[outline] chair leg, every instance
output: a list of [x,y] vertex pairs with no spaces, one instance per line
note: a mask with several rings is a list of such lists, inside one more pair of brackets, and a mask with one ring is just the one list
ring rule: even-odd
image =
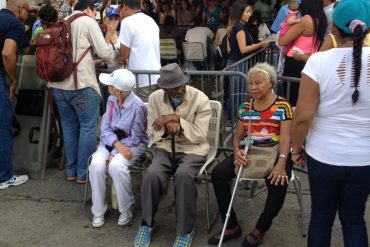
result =
[[304,219],[304,210],[303,199],[301,183],[300,178],[294,175],[295,177],[293,181],[293,182],[295,189],[296,194],[300,209],[301,219],[301,225],[302,237],[306,237],[306,233]]
[[205,171],[205,175],[206,189],[206,210],[207,226],[207,231],[209,232],[211,227],[210,226],[210,220],[209,203],[209,187],[208,176],[207,171]]
[[[87,199],[88,185],[90,183],[86,182],[85,186],[84,197],[84,206],[86,206]],[[89,170],[87,167],[87,176],[86,178],[88,182],[89,180]]]

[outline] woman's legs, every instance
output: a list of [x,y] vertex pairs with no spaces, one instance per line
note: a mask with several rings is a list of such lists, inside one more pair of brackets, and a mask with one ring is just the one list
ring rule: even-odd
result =
[[308,156],[308,171],[311,194],[312,210],[308,236],[308,247],[330,247],[332,226],[336,215],[337,209],[342,225],[345,246],[358,247],[364,247],[368,246],[367,232],[364,217],[365,205],[370,192],[370,166],[362,167],[342,167],[324,164]]
[[141,155],[145,150],[145,145],[140,144],[138,147],[130,148],[133,153],[133,157],[131,160],[127,160],[125,157],[118,153],[112,159],[109,164],[108,170],[109,174],[112,178],[116,191],[118,204],[120,213],[126,212],[128,210],[133,206],[135,202],[135,198],[132,189],[131,178],[129,168]]
[[[226,216],[227,211],[230,203],[231,197],[230,181],[235,177],[235,170],[234,159],[233,154],[225,159],[218,165],[213,169],[212,174],[212,182],[222,220],[222,222],[225,222]],[[235,214],[232,209],[231,212],[227,227],[227,229],[232,229],[239,225]]]
[[109,158],[110,154],[104,147],[99,147],[97,151],[93,154],[91,163],[89,167],[89,177],[91,185],[92,193],[92,212],[95,217],[99,217],[104,216],[107,209],[107,205],[105,201],[106,184],[107,174],[107,162]]
[[[246,238],[249,243],[254,244],[263,237],[264,233],[268,231],[272,224],[273,219],[277,216],[283,206],[285,199],[287,189],[288,185],[287,184],[281,185],[277,185],[271,184],[271,180],[265,179],[266,184],[268,193],[266,200],[264,209],[260,216],[258,220],[255,229],[250,233],[256,237],[248,236]],[[289,156],[286,166],[286,173],[290,180],[291,174],[292,162]]]

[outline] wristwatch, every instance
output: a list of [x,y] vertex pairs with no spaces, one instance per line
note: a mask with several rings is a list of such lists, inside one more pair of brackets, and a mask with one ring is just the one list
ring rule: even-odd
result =
[[290,152],[292,155],[296,155],[300,154],[304,151],[304,147],[302,146],[300,151],[299,152],[295,152],[293,151],[293,147],[290,148]]

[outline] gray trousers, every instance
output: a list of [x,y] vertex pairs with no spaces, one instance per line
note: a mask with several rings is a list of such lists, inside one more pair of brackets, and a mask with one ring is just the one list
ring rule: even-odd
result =
[[176,160],[178,164],[178,167],[174,175],[172,174],[171,155],[172,154],[162,149],[157,149],[154,154],[154,156],[151,164],[143,175],[141,196],[142,208],[142,216],[145,223],[152,227],[154,224],[154,220],[160,201],[166,195],[170,176],[173,176],[174,182],[176,217],[176,231],[180,234],[186,234],[192,231],[195,225],[196,215],[196,209],[197,189],[195,181],[195,177],[199,170],[206,160],[206,156],[202,156],[193,154],[176,153]]

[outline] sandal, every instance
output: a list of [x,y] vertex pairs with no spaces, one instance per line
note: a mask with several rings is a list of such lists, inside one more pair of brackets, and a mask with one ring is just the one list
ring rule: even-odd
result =
[[[259,239],[253,232],[252,232],[248,234],[244,239],[242,243],[242,247],[256,247],[260,245],[261,243],[262,245],[262,238]],[[253,244],[249,243],[249,241],[247,239],[248,236],[252,238],[253,240],[254,238],[255,243]]]
[[77,178],[76,183],[82,185],[87,183],[90,181],[87,179],[78,179]]
[[[232,239],[235,239],[240,237],[241,235],[241,227],[238,225],[234,232],[230,234],[226,235],[225,233],[224,237],[223,242],[224,243]],[[211,236],[208,240],[208,244],[213,245],[218,245],[221,237],[222,231],[220,231],[220,232]]]
[[67,181],[71,181],[72,182],[77,180],[77,177],[75,176],[67,176]]

